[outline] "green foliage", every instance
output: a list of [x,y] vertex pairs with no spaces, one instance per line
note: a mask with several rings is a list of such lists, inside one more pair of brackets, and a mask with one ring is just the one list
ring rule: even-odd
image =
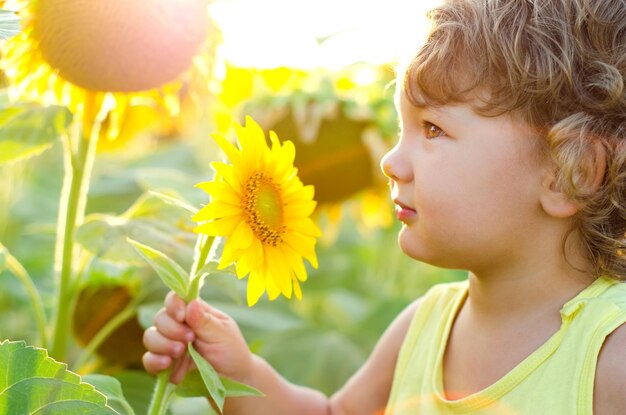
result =
[[2,273],[7,267],[7,252],[5,247],[0,242],[0,273]]
[[58,362],[48,356],[46,350],[28,346],[23,342],[13,342],[5,341],[0,344],[0,374],[0,414],[4,415],[21,414],[64,414],[115,415],[117,412],[107,405],[107,398],[91,385],[81,382],[81,377],[67,370],[66,365]]
[[107,404],[112,408],[120,415],[135,415],[135,412],[125,398],[119,381],[112,377],[99,374],[91,374],[83,376],[83,380],[92,385],[107,397]]
[[[145,193],[139,197],[133,205],[120,215],[114,215],[95,213],[88,216],[82,226],[78,229],[76,237],[81,245],[94,255],[100,258],[115,262],[130,263],[137,263],[137,256],[127,241],[129,238],[150,246],[175,258],[189,258],[192,253],[190,246],[196,237],[188,230],[192,225],[189,214],[186,209],[163,200],[164,195],[159,194]],[[170,196],[170,200],[175,198]]]
[[4,107],[0,112],[0,164],[28,158],[37,155],[51,147],[55,140],[66,131],[72,119],[71,114],[67,108],[58,106],[43,107],[32,104],[21,104]]
[[[215,403],[221,412],[223,408],[225,397],[260,396],[264,396],[261,392],[252,387],[219,375],[215,370],[194,348],[191,343],[188,346],[188,351],[199,370],[194,372],[186,376],[180,391],[178,395],[185,396],[204,396],[208,395]],[[200,382],[201,380],[204,387],[203,392]]]
[[128,241],[136,248],[139,253],[152,267],[157,273],[161,279],[169,288],[175,292],[182,298],[186,298],[189,288],[190,283],[188,274],[181,266],[161,252],[155,249],[128,238]]

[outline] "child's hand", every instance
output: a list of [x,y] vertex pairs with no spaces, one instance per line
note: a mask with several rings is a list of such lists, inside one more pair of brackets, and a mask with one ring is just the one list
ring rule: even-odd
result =
[[147,329],[144,335],[144,344],[149,351],[144,354],[143,361],[146,370],[151,373],[155,373],[167,369],[175,358],[186,356],[177,362],[170,380],[175,383],[179,382],[193,365],[189,356],[185,354],[187,342],[192,341],[196,350],[222,375],[243,382],[248,378],[252,364],[252,356],[242,335],[236,323],[231,317],[200,300],[194,300],[185,307],[184,301],[171,291],[165,299],[165,307],[156,314],[154,321],[155,326]]

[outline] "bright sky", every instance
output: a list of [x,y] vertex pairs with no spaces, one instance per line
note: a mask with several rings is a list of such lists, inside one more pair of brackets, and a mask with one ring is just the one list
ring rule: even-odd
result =
[[[224,57],[236,65],[264,67],[290,66],[310,69],[320,66],[334,69],[354,62],[365,61],[377,63],[394,62],[409,51],[414,50],[426,31],[425,10],[433,6],[438,0],[221,0],[217,0],[212,6],[214,16],[220,25],[224,38]],[[316,39],[330,37],[319,46]]]

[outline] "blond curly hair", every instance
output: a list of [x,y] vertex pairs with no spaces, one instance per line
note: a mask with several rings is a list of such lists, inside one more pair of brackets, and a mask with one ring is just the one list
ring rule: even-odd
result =
[[[556,169],[556,183],[567,196],[582,206],[575,219],[574,231],[578,231],[596,276],[605,275],[620,280],[626,279],[626,0],[449,0],[428,13],[432,26],[425,43],[404,70],[404,89],[413,104],[476,103],[476,91],[488,91],[488,99],[475,106],[476,111],[487,116],[513,112],[536,128],[543,140],[546,153],[554,162]],[[599,144],[603,150],[606,166],[602,184],[590,191],[583,176],[588,175],[589,158],[596,154]]]

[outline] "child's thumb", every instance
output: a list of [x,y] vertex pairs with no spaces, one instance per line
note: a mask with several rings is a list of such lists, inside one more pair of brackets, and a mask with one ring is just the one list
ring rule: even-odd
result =
[[193,300],[187,305],[186,322],[188,325],[196,334],[196,338],[208,343],[214,342],[218,339],[220,330],[220,321],[212,308],[207,304],[199,300]]

